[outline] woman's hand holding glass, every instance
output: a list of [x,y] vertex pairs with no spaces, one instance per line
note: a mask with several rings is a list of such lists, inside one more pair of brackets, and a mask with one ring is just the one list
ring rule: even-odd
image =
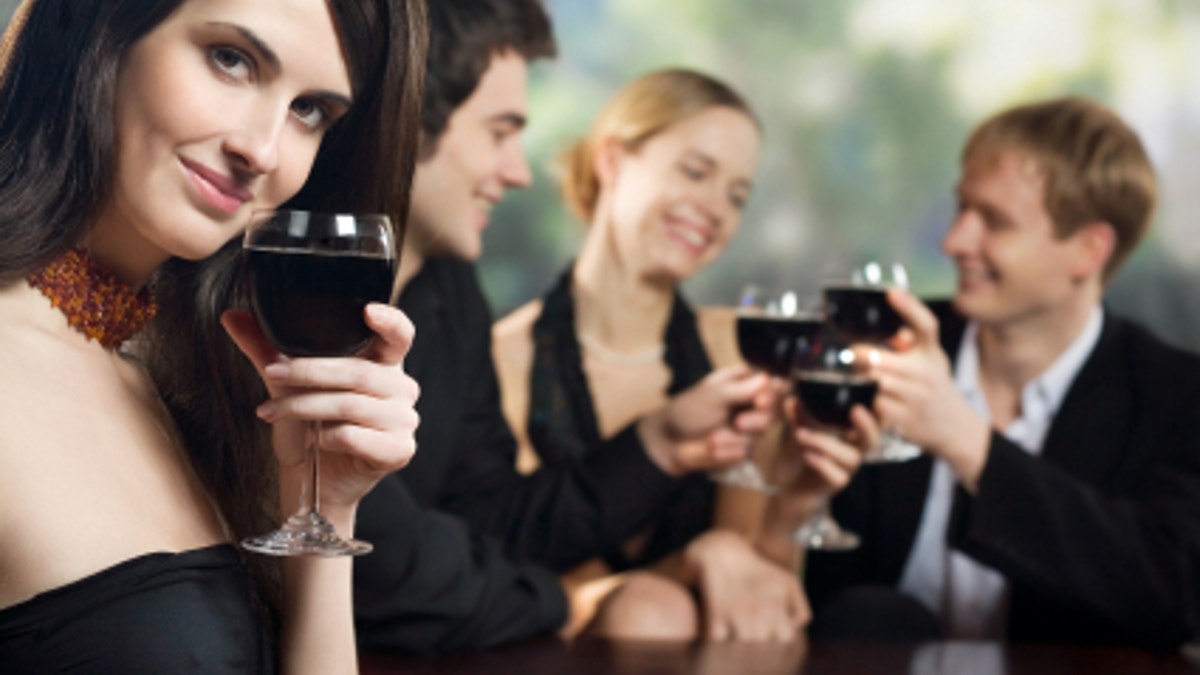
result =
[[697,384],[675,396],[661,409],[642,418],[638,424],[639,434],[652,460],[668,474],[677,475],[726,467],[743,459],[748,446],[778,419],[780,393],[767,376],[744,366],[730,366],[712,372]]
[[785,488],[768,513],[769,524],[763,530],[778,531],[780,522],[805,521],[792,535],[794,542],[807,549],[848,550],[858,547],[858,536],[842,529],[828,513],[828,497],[846,485],[863,460],[864,453],[879,442],[880,433],[870,411],[879,384],[856,361],[855,355],[833,332],[826,329],[811,340],[796,344],[793,375],[794,394],[786,405],[790,427],[775,467],[775,478]]
[[[751,285],[743,289],[738,301],[736,330],[739,352],[746,363],[777,378],[787,378],[791,368],[796,345],[812,338],[815,333],[823,330],[823,320],[818,299],[805,299],[793,290],[773,290]],[[711,475],[716,482],[771,494],[778,489],[769,482],[751,456],[749,445],[744,459]]]
[[400,310],[378,303],[366,307],[366,321],[378,337],[366,351],[355,357],[291,359],[281,354],[265,337],[250,313],[231,311],[222,316],[223,325],[243,353],[253,362],[268,390],[269,399],[257,410],[259,417],[272,425],[273,443],[281,470],[280,500],[285,509],[302,501],[309,478],[308,448],[312,423],[321,424],[320,469],[321,509],[341,531],[348,531],[357,502],[383,477],[407,465],[416,451],[415,432],[419,420],[414,407],[420,390],[416,382],[404,372],[403,361],[415,336],[412,324]]
[[[770,474],[780,490],[772,501],[764,518],[763,535],[786,538],[789,544],[797,544],[804,548],[824,550],[848,550],[857,546],[857,537],[841,529],[828,513],[828,499],[846,487],[863,463],[864,454],[879,442],[881,433],[878,423],[870,411],[862,405],[855,405],[850,412],[850,428],[840,431],[821,426],[808,417],[798,399],[791,396],[785,405],[789,428]],[[783,547],[766,544],[776,551]]]
[[[271,350],[260,349],[252,360],[271,391],[272,399],[258,408],[259,417],[275,424],[275,447],[281,458],[281,499],[291,502],[289,475],[296,469],[310,478],[298,481],[298,508],[278,530],[242,541],[244,548],[269,555],[358,555],[371,551],[371,544],[338,535],[337,527],[320,513],[322,474],[330,474],[335,497],[350,498],[334,506],[352,506],[362,494],[360,475],[371,484],[386,472],[371,471],[374,466],[388,467],[411,447],[411,439],[369,433],[394,431],[390,415],[399,413],[401,436],[411,435],[416,412],[402,410],[415,402],[415,385],[408,387],[400,365],[411,341],[411,327],[386,305],[394,287],[399,239],[388,217],[380,214],[329,214],[286,209],[259,214],[243,237],[243,257],[254,323]],[[320,462],[328,451],[335,466],[325,471]],[[398,396],[401,411],[379,403]],[[390,368],[385,372],[365,367],[373,358],[376,364]],[[303,448],[305,462],[297,462],[292,454]]]

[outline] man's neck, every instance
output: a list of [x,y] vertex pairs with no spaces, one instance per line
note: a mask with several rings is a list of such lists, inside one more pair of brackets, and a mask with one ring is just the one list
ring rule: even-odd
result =
[[981,384],[990,399],[998,398],[1004,401],[1019,401],[1021,392],[1028,383],[1046,371],[1070,346],[1082,333],[1099,303],[1099,293],[1080,298],[1075,302],[1040,314],[1002,323],[980,323],[978,332],[979,376]]
[[412,279],[420,272],[426,260],[426,254],[419,246],[412,242],[410,238],[406,238],[401,248],[399,259],[399,267],[394,292],[398,296]]

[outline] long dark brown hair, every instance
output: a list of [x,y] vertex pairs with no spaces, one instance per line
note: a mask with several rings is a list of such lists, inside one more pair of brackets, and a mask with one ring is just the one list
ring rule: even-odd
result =
[[[121,60],[134,44],[176,10],[186,0],[38,0],[29,7],[23,28],[12,44],[0,92],[0,286],[16,282],[78,244],[113,187],[115,85]],[[150,283],[161,309],[158,316],[137,339],[134,352],[145,362],[176,422],[193,465],[237,538],[267,531],[278,522],[277,471],[267,427],[256,420],[252,411],[267,395],[256,373],[220,327],[218,318],[227,309],[245,306],[238,278],[238,240],[202,261],[171,260],[156,272]],[[340,35],[354,92],[354,105],[326,134],[306,184],[285,206],[323,211],[382,212],[401,225],[408,214],[409,191],[416,154],[427,35],[424,0],[333,0],[329,2]],[[271,563],[257,556],[248,558],[270,607],[277,606],[278,576]]]

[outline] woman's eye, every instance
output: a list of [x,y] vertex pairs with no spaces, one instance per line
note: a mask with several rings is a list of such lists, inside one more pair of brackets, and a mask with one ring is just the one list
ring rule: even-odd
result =
[[747,196],[735,193],[730,195],[729,200],[732,205],[739,210],[743,210],[748,200]]
[[319,102],[308,99],[298,99],[291,104],[292,114],[306,127],[313,130],[324,130],[332,121],[332,115],[327,107]]
[[232,79],[243,80],[250,77],[252,70],[252,63],[248,56],[240,50],[230,46],[218,46],[210,49],[210,59],[215,69],[222,74]]
[[705,176],[704,170],[687,164],[679,166],[681,171],[687,178],[694,180],[702,180]]

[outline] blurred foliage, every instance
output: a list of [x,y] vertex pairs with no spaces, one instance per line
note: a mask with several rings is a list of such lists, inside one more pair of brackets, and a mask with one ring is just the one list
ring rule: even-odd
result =
[[[585,134],[599,108],[624,82],[651,69],[678,65],[704,70],[733,84],[754,104],[766,128],[766,146],[754,195],[738,236],[721,259],[686,285],[696,303],[725,303],[747,281],[814,285],[830,270],[867,255],[895,256],[909,262],[916,290],[927,295],[951,291],[954,271],[937,249],[951,216],[959,148],[968,130],[984,116],[1011,104],[1070,93],[1089,95],[1115,108],[1140,132],[1160,173],[1162,196],[1153,232],[1108,293],[1110,307],[1142,320],[1172,341],[1200,349],[1200,187],[1200,2],[1188,0],[545,0],[554,20],[561,56],[533,66],[526,145],[535,173],[534,187],[511,195],[495,212],[481,266],[486,288],[498,315],[540,294],[579,245],[583,229],[560,204],[554,177],[554,158],[570,139]],[[0,0],[5,21],[18,2]]]
[[942,295],[953,289],[953,269],[939,251],[939,241],[952,216],[959,147],[973,124],[1006,105],[1071,93],[1091,96],[1115,108],[1140,132],[1160,172],[1162,195],[1153,237],[1136,254],[1109,294],[1110,307],[1144,321],[1174,342],[1200,349],[1200,280],[1200,229],[1193,214],[1200,211],[1200,123],[1200,3],[1178,0],[815,0],[548,0],[560,48],[559,59],[534,65],[526,146],[535,172],[535,187],[511,195],[495,214],[481,265],[487,290],[499,315],[540,294],[579,246],[583,229],[558,202],[553,159],[569,140],[585,133],[598,109],[624,82],[647,70],[676,65],[698,68],[730,82],[754,103],[765,125],[767,141],[755,191],[738,236],[722,258],[687,284],[687,291],[697,303],[726,303],[746,281],[815,285],[830,270],[869,255],[898,257],[909,263],[917,292]]

